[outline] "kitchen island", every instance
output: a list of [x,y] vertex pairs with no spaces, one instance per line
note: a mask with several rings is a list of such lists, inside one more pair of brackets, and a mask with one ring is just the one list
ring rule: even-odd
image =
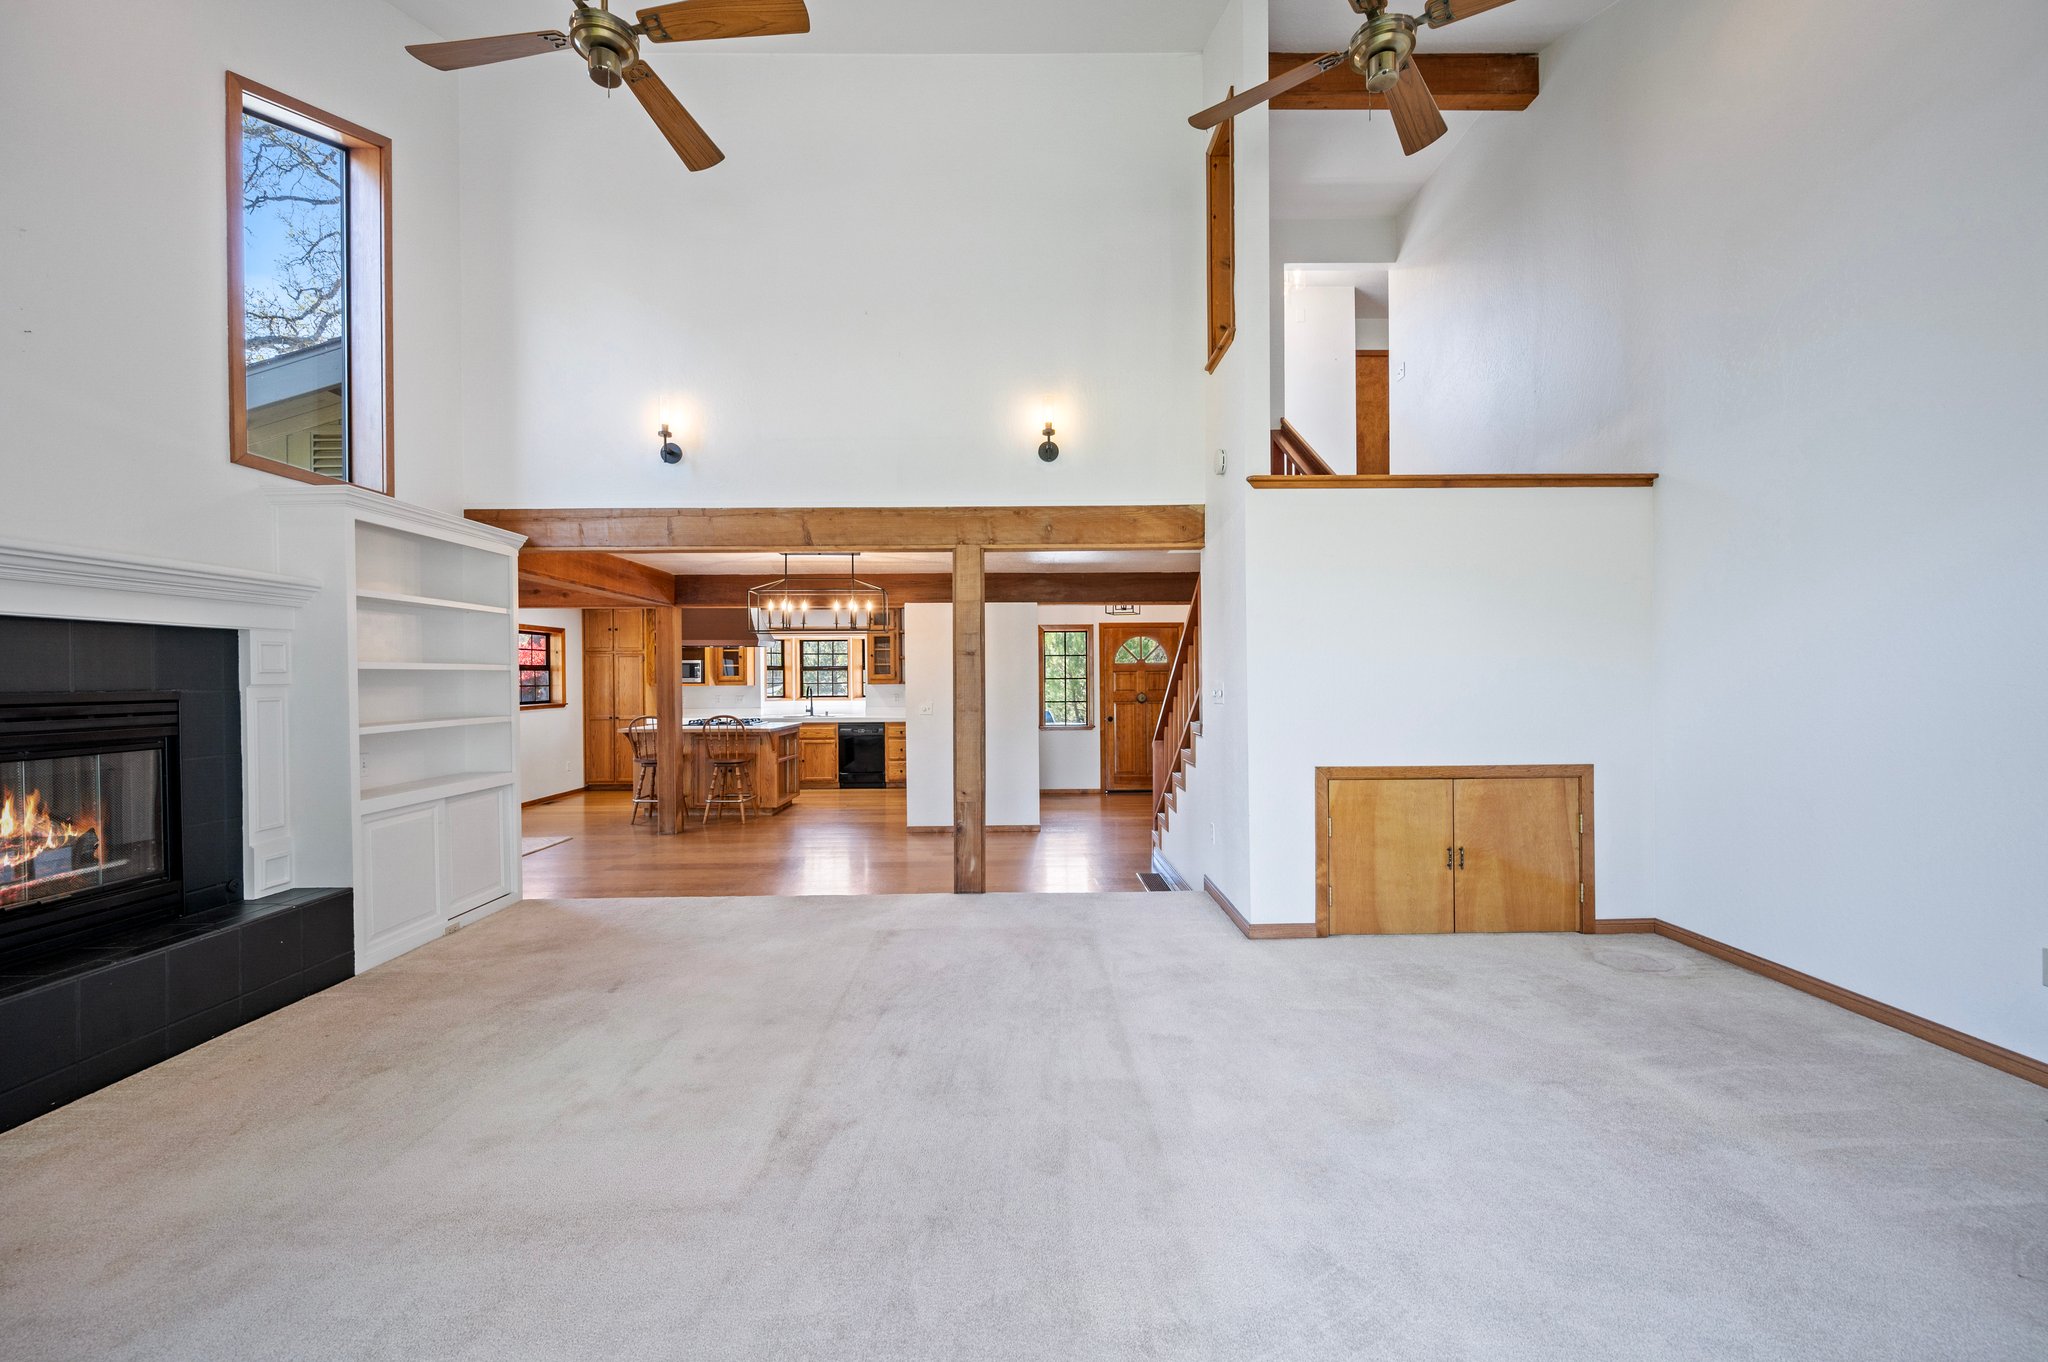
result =
[[[905,723],[898,717],[850,715],[747,717],[745,738],[753,747],[755,808],[774,814],[791,805],[803,788],[837,788],[839,783],[838,726],[843,723],[881,723],[885,730],[887,788],[901,788],[905,781]],[[700,721],[686,721],[683,732],[686,757],[683,794],[685,811],[701,813],[704,794],[710,787],[710,744]]]

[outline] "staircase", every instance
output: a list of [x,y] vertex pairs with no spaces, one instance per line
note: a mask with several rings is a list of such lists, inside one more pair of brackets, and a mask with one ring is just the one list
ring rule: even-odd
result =
[[1160,847],[1172,813],[1177,810],[1178,794],[1186,788],[1186,769],[1195,764],[1195,744],[1201,733],[1200,587],[1198,583],[1168,676],[1152,744],[1153,798],[1153,846]]

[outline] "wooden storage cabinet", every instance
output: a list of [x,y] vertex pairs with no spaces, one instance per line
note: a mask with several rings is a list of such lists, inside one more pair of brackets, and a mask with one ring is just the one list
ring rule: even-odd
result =
[[1467,932],[1548,932],[1581,930],[1592,909],[1584,886],[1591,877],[1583,816],[1590,807],[1591,767],[1561,768],[1327,768],[1318,772],[1318,927],[1323,935]]
[[867,636],[866,681],[868,685],[895,685],[902,683],[901,646],[901,634],[899,628],[871,629]]
[[638,718],[655,713],[654,660],[654,623],[651,611],[638,608],[584,610],[584,712],[585,784],[594,787],[630,787],[634,774],[631,742],[619,731]]
[[838,730],[834,724],[802,724],[799,730],[799,760],[801,785],[806,788],[837,788],[839,780]]
[[885,727],[885,784],[891,788],[900,788],[906,784],[907,764],[906,725],[902,723],[887,723]]
[[742,646],[712,646],[705,649],[705,662],[708,679],[713,685],[732,686],[745,686],[753,683],[755,649]]

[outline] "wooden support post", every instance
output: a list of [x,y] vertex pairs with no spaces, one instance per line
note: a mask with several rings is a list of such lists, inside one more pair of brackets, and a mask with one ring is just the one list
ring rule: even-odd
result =
[[954,892],[980,894],[985,890],[986,690],[984,638],[986,586],[983,549],[979,545],[961,544],[954,548],[952,595],[953,604],[954,798]]
[[657,739],[656,820],[659,833],[670,836],[684,829],[688,818],[683,807],[687,781],[681,690],[682,618],[679,606],[656,607],[655,658]]

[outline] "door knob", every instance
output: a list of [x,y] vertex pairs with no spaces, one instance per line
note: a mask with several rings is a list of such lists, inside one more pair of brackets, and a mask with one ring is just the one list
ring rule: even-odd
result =
[[1139,692],[1136,697],[1136,702],[1140,704],[1148,703],[1149,696],[1144,692]]

